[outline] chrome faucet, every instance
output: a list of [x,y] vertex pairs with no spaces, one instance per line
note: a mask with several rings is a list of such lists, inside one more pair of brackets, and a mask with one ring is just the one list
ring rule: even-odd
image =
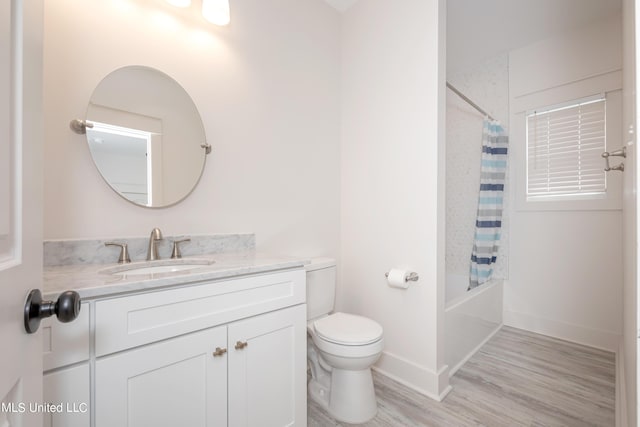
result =
[[163,238],[162,233],[159,228],[154,228],[151,232],[148,249],[147,257],[147,261],[152,261],[161,259],[158,254],[157,241],[164,239]]

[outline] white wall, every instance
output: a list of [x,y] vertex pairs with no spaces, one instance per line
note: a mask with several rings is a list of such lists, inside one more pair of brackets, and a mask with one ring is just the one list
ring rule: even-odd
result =
[[[232,23],[226,28],[217,27],[203,21],[196,6],[184,12],[161,1],[119,0],[59,0],[45,2],[44,102],[45,112],[45,239],[135,236],[144,236],[156,225],[167,234],[256,232],[258,247],[272,252],[337,256],[339,231],[339,143],[340,15],[322,0],[247,0],[231,3]],[[106,185],[93,165],[84,139],[68,129],[70,119],[84,118],[90,94],[103,77],[118,67],[137,64],[154,67],[175,78],[191,95],[201,114],[208,140],[214,146],[201,181],[191,196],[177,206],[158,210],[141,208],[125,202]]]
[[[483,115],[471,106],[451,90],[447,90],[446,133],[446,274],[468,276],[476,222],[482,151],[482,139]],[[454,73],[447,72],[447,81],[502,123],[508,134],[509,120],[509,83],[508,54],[503,54]],[[509,230],[509,185],[507,177],[502,223],[501,241],[494,273],[495,278],[508,278]]]
[[[516,202],[523,199],[524,185],[520,178],[511,187],[512,200],[516,201],[511,217],[511,227],[509,280],[505,290],[505,323],[533,331],[616,351],[622,330],[622,216],[619,203],[615,209],[608,202],[585,211],[585,202],[574,202],[553,211],[541,201],[536,205]],[[619,16],[612,19],[510,52],[511,141],[510,172],[515,178],[522,175],[525,165],[522,155],[524,144],[524,110],[528,107],[539,107],[607,91],[608,107],[608,149],[613,150],[622,146],[620,100],[622,56],[621,41],[621,20]],[[612,182],[621,177],[610,173],[607,178],[610,189],[621,184]]]
[[[444,77],[441,72],[445,62],[438,47],[443,41],[439,17],[443,12],[444,1],[407,0],[400,2],[381,0],[359,1],[344,14],[342,25],[342,110],[341,276],[343,285],[339,292],[338,309],[364,315],[378,321],[384,328],[385,350],[376,368],[433,397],[441,395],[447,384],[438,332],[438,318],[443,305],[442,279],[444,263],[443,226],[438,224],[438,216],[444,211],[443,188],[439,190],[439,161],[445,161],[439,146],[439,128],[444,129],[438,114],[444,108]],[[404,291],[386,285],[384,273],[393,267],[406,268],[420,273],[420,280]]]

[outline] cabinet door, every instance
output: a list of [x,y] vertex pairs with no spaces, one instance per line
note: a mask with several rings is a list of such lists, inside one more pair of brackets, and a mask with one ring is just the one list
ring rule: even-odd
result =
[[227,353],[215,355],[216,348],[226,349],[227,335],[225,325],[102,358],[96,361],[95,386],[95,397],[96,427],[126,426],[131,427],[173,427],[178,426],[201,427],[222,427],[227,425]]
[[90,425],[90,376],[89,363],[45,374],[43,378],[43,392],[44,402],[50,404],[52,410],[44,411],[43,427],[85,427]]
[[229,426],[238,427],[265,427],[306,426],[306,305],[303,304],[229,324],[229,369]]

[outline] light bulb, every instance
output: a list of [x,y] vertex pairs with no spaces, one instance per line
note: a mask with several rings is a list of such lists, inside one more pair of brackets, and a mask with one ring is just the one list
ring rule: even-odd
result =
[[168,3],[174,6],[184,8],[189,7],[191,3],[191,0],[164,0]]
[[204,18],[208,21],[216,25],[222,26],[227,25],[230,21],[230,17],[229,0],[203,0],[202,5],[202,13]]

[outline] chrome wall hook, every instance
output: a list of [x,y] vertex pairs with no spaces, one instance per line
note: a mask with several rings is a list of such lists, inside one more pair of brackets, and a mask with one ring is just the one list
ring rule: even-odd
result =
[[74,119],[72,120],[71,120],[69,125],[71,130],[78,134],[86,134],[86,128],[93,128],[94,124],[86,121],[87,120]]

